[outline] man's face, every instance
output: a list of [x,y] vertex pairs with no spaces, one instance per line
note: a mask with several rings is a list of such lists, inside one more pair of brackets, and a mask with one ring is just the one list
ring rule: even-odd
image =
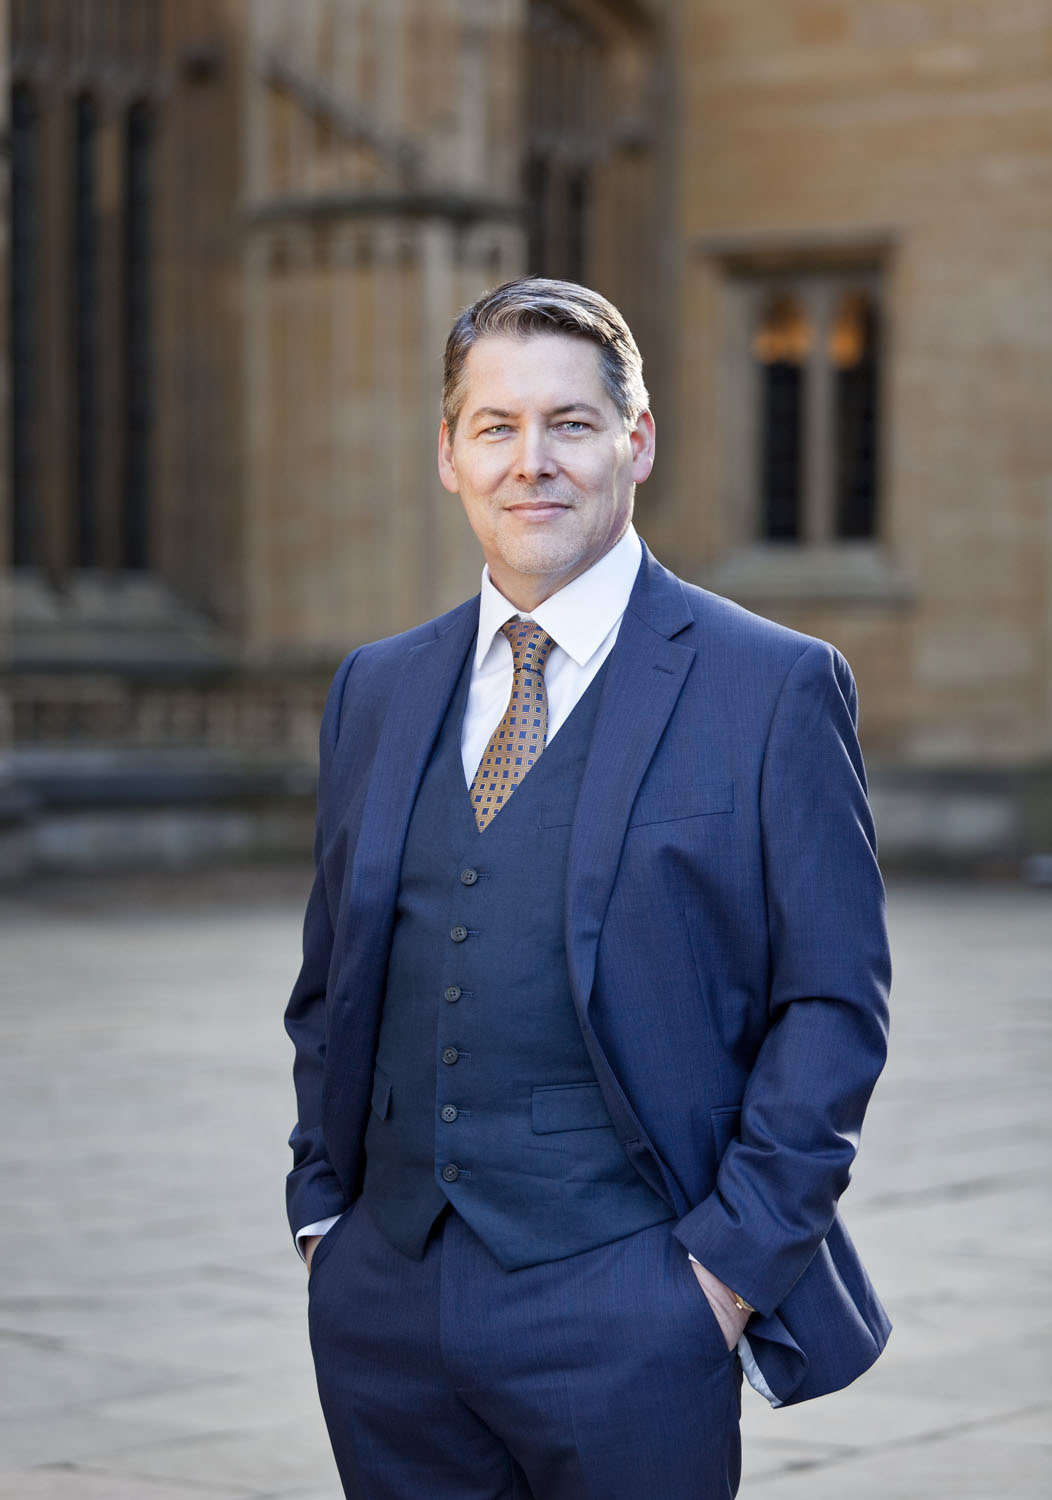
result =
[[649,476],[654,455],[654,423],[647,411],[629,428],[601,383],[598,346],[582,338],[555,333],[524,336],[485,336],[472,347],[466,359],[463,406],[452,438],[444,421],[439,435],[439,473],[446,490],[459,494],[496,586],[518,608],[527,612],[590,567],[621,538],[631,518],[635,484]]

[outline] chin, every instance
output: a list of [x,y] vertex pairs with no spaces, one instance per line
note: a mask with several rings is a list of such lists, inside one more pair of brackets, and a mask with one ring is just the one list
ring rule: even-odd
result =
[[503,549],[502,559],[506,567],[523,577],[542,577],[561,574],[571,570],[579,564],[582,555],[577,548],[525,546]]

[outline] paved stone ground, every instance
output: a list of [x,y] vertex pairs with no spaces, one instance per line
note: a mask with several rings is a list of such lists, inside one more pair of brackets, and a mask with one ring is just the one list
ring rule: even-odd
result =
[[[293,973],[306,875],[298,871],[41,885],[0,897],[0,1168],[5,1184],[0,1249],[0,1500],[338,1500],[339,1492],[315,1400],[304,1329],[305,1278],[286,1237],[280,1201],[290,1109],[289,1055],[278,1020]],[[1052,1100],[1052,892],[1003,886],[896,885],[891,893],[897,976],[893,1056],[873,1108],[846,1216],[898,1325],[887,1355],[852,1390],[807,1406],[775,1413],[746,1392],[744,1500],[969,1500],[1046,1500],[1052,1492],[1052,1399],[1049,1150]]]

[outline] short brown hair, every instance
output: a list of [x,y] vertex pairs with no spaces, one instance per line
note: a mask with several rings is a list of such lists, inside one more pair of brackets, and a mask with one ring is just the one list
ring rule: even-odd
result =
[[600,294],[576,283],[538,277],[517,278],[488,292],[458,317],[450,332],[445,348],[442,402],[442,415],[450,434],[454,431],[464,399],[464,368],[470,349],[478,339],[491,335],[526,337],[533,334],[561,333],[584,338],[597,345],[600,351],[600,371],[604,387],[627,424],[633,425],[650,401],[643,379],[641,356],[630,329],[618,309]]

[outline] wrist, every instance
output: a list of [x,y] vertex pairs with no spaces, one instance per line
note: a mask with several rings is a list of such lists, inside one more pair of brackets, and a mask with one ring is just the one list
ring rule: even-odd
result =
[[742,1296],[717,1277],[692,1254],[689,1258],[694,1269],[696,1277],[709,1296],[729,1309],[733,1308],[735,1312],[750,1315],[757,1310]]
[[691,1256],[691,1267],[719,1325],[729,1350],[734,1348],[743,1332],[753,1309],[728,1286]]

